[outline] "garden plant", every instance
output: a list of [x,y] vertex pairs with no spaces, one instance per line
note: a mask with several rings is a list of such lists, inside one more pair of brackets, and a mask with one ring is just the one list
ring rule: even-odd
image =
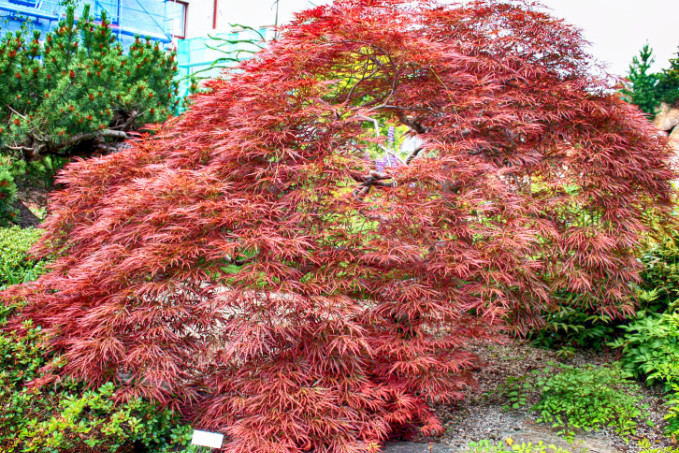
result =
[[551,362],[546,368],[534,370],[531,375],[517,378],[509,377],[505,390],[510,404],[507,408],[517,409],[527,404],[531,393],[538,393],[537,403],[531,408],[539,414],[536,422],[549,424],[553,428],[559,429],[559,434],[572,438],[577,430],[596,431],[609,426],[624,438],[635,434],[638,423],[642,420],[647,420],[647,408],[641,408],[639,404],[642,398],[638,384],[630,380],[628,374],[617,364],[611,367],[590,365],[577,367]]
[[640,51],[638,56],[633,57],[632,63],[629,68],[627,82],[621,91],[627,100],[637,106],[651,117],[655,116],[657,108],[663,103],[671,105],[679,102],[679,53],[669,61],[669,66],[656,73],[649,72],[654,61],[652,49],[647,43]]
[[[112,381],[121,402],[143,398],[181,411],[196,427],[226,433],[224,451],[231,453],[372,452],[398,424],[417,424],[427,433],[442,430],[428,403],[456,399],[470,380],[476,358],[465,348],[471,339],[494,339],[501,328],[524,332],[543,323],[542,314],[561,303],[613,317],[634,312],[631,283],[640,280],[636,248],[650,229],[647,218],[669,219],[672,204],[670,150],[637,108],[623,101],[607,82],[592,77],[580,33],[534,6],[481,1],[457,6],[394,0],[342,0],[301,13],[272,44],[227,77],[208,82],[209,91],[194,96],[191,109],[123,152],[69,164],[57,181],[66,187],[53,196],[37,255],[54,258],[49,272],[33,282],[3,292],[4,304],[24,304],[13,313],[8,325],[20,331],[27,320],[42,327],[65,364],[54,372],[97,389]],[[382,126],[405,128],[422,143],[398,165],[378,171],[365,155],[367,148],[387,142]]]
[[[114,397],[115,387],[111,381],[98,388],[88,389],[83,384],[69,379],[55,380],[55,374],[50,371],[64,366],[64,360],[50,347],[48,335],[30,320],[25,321],[19,330],[7,328],[7,320],[20,306],[0,306],[0,397],[0,452],[68,453],[81,452],[116,452],[121,453],[146,451],[156,453],[171,451],[193,452],[196,448],[189,445],[191,430],[176,413],[139,398],[122,403]],[[45,272],[46,261],[33,261],[28,255],[29,248],[42,234],[41,230],[31,228],[21,229],[14,227],[0,229],[0,276],[3,286],[30,281]]]
[[0,41],[0,224],[17,222],[17,213],[13,208],[16,201],[16,178],[26,179],[42,171],[50,178],[61,165],[74,156],[85,157],[117,151],[116,144],[129,137],[128,133],[148,124],[163,121],[173,114],[178,105],[175,54],[164,50],[156,43],[138,38],[126,52],[117,41],[104,11],[98,21],[91,15],[89,5],[85,5],[80,16],[76,21],[74,8],[70,7],[54,31],[42,36],[37,30],[31,34],[26,31],[8,32]]

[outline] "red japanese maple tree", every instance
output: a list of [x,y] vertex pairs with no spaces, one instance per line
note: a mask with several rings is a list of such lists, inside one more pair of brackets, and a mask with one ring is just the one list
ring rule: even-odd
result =
[[[443,6],[427,1],[343,0],[301,13],[273,45],[224,79],[210,82],[210,92],[196,96],[191,110],[123,153],[71,164],[59,179],[67,188],[53,196],[40,253],[58,256],[50,274],[3,297],[24,297],[28,302],[16,320],[31,318],[53,334],[53,345],[68,359],[64,373],[94,385],[113,379],[123,395],[143,395],[181,408],[200,427],[226,433],[225,451],[233,453],[368,452],[399,423],[418,423],[427,431],[441,429],[427,402],[459,398],[475,358],[464,349],[472,338],[491,338],[503,324],[522,330],[540,323],[540,315],[564,293],[579,294],[574,300],[610,314],[630,310],[630,283],[638,279],[635,248],[647,230],[646,215],[666,216],[671,202],[669,149],[636,108],[623,102],[604,81],[594,79],[580,33],[529,4],[488,2]],[[374,133],[375,123],[407,126],[422,144],[399,166],[378,173],[364,157],[365,148],[383,140]]]

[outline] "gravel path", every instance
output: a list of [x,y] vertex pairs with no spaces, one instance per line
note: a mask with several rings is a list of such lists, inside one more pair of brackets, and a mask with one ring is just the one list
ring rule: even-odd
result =
[[665,406],[662,396],[662,389],[639,386],[644,398],[640,405],[647,405],[652,426],[640,421],[636,435],[627,441],[610,429],[590,434],[578,433],[573,444],[569,444],[546,425],[534,423],[536,418],[529,408],[507,411],[503,407],[508,403],[500,390],[509,376],[519,377],[529,374],[531,370],[544,368],[550,361],[579,366],[587,364],[603,365],[613,362],[618,358],[607,352],[596,353],[590,352],[579,353],[568,359],[557,357],[556,352],[533,348],[528,342],[511,340],[501,345],[473,345],[472,350],[487,363],[475,373],[478,386],[468,390],[466,399],[453,406],[438,406],[433,408],[447,430],[441,437],[429,438],[416,435],[405,439],[411,442],[388,443],[385,453],[429,453],[429,442],[433,442],[431,453],[456,452],[463,451],[468,442],[486,439],[502,441],[510,437],[517,443],[541,441],[575,451],[587,450],[596,453],[636,453],[640,451],[637,441],[646,438],[656,447],[661,448],[672,445],[670,439],[663,435]]

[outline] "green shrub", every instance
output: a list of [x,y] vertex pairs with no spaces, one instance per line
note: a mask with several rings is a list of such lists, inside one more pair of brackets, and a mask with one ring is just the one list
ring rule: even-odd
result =
[[[587,304],[586,295],[570,294],[555,294],[554,298],[560,301],[556,310],[545,315],[545,327],[530,334],[534,346],[557,350],[559,355],[568,356],[573,355],[577,349],[588,348],[597,350],[607,345],[617,347],[627,341],[621,338],[621,328],[626,331],[631,321],[634,326],[634,318],[644,319],[648,314],[661,313],[679,308],[679,231],[670,230],[648,242],[641,252],[640,260],[645,269],[640,273],[642,280],[636,291],[639,304],[638,312],[633,316],[626,319],[613,319],[608,315],[596,312]],[[635,370],[629,369],[637,378],[646,373],[640,373]]]
[[14,180],[16,175],[15,169],[12,160],[5,156],[0,156],[0,226],[5,226],[11,224],[13,219],[17,218],[17,213],[13,206],[17,195],[17,187]]
[[623,327],[628,333],[610,346],[622,348],[622,365],[626,371],[638,378],[646,380],[649,385],[658,382],[664,382],[668,392],[667,397],[669,409],[665,418],[669,422],[666,431],[669,435],[679,436],[679,312],[674,311],[660,314],[652,313],[642,317],[632,324]]
[[[191,429],[185,425],[169,410],[160,410],[156,405],[137,399],[119,404],[114,403],[114,386],[110,383],[95,390],[87,389],[81,384],[66,380],[47,386],[36,385],[40,381],[49,382],[51,371],[63,366],[63,361],[51,351],[46,335],[29,321],[24,324],[21,334],[5,328],[8,314],[21,308],[0,306],[0,332],[0,451],[9,452],[63,453],[77,451],[144,452],[193,451],[193,447],[187,447]],[[44,263],[28,259],[27,254],[32,245],[41,237],[43,231],[36,229],[22,229],[16,227],[0,228],[0,273],[3,285],[13,284],[32,280],[43,272]]]
[[679,312],[661,314],[653,313],[641,317],[634,322],[626,326],[621,326],[626,332],[625,336],[610,344],[614,348],[622,348],[621,365],[630,374],[639,379],[644,379],[650,384],[660,381],[679,382]]
[[627,379],[628,375],[619,366],[605,367],[587,366],[580,368],[550,362],[550,366],[540,370],[535,370],[533,376],[510,380],[505,388],[511,407],[517,408],[527,404],[531,393],[537,393],[539,400],[532,408],[539,412],[538,423],[549,423],[553,428],[561,428],[559,434],[571,437],[575,434],[575,429],[580,429],[590,432],[607,426],[613,428],[623,436],[634,435],[639,419],[645,414],[637,406],[641,400],[638,385]]
[[610,347],[621,348],[621,364],[627,372],[639,379],[644,379],[650,385],[659,382],[664,383],[667,392],[668,412],[665,418],[668,422],[666,430],[669,435],[679,436],[679,231],[670,229],[662,236],[651,242],[642,255],[641,260],[645,268],[641,276],[643,280],[638,292],[641,305],[636,321],[619,327],[625,332],[624,336],[610,343]]
[[37,262],[27,257],[28,253],[32,246],[42,235],[43,230],[31,228],[22,229],[16,226],[6,228],[0,228],[0,285],[3,286],[26,282],[34,279],[44,272],[44,262]]
[[671,311],[679,307],[679,231],[672,230],[650,243],[642,253],[641,260],[644,266],[644,270],[640,275],[643,280],[638,294],[641,302],[642,314]]
[[679,438],[679,384],[675,383],[670,383],[671,390],[666,396],[668,408],[668,412],[665,416],[665,420],[667,421],[667,425],[665,429],[666,434],[673,437],[675,439]]
[[[182,425],[178,417],[168,410],[161,410],[156,405],[137,399],[118,404],[114,402],[114,385],[109,383],[95,390],[85,389],[83,385],[70,381],[63,381],[38,388],[30,383],[49,377],[45,370],[58,368],[63,365],[61,359],[50,352],[48,341],[41,329],[28,322],[24,324],[25,333],[21,335],[14,331],[0,333],[0,451],[15,452],[62,453],[77,451],[118,452],[143,452],[196,451],[188,445],[191,432],[190,426]],[[4,326],[8,314],[18,307],[0,307],[0,326]]]
[[[614,320],[606,314],[596,313],[590,308],[564,304],[560,304],[555,311],[545,314],[545,327],[531,333],[529,338],[533,340],[533,344],[537,347],[557,350],[557,355],[568,357],[574,355],[576,349],[589,348],[598,350],[608,342],[612,341],[616,335],[616,325],[620,320]],[[568,295],[572,298],[578,297],[575,295]]]
[[482,440],[478,442],[470,442],[467,446],[466,452],[475,453],[568,453],[570,451],[554,445],[546,445],[541,441],[534,444],[530,442],[518,444],[509,445],[509,439],[504,442],[495,442],[488,440]]
[[673,446],[661,448],[654,448],[649,440],[644,438],[639,443],[640,450],[639,453],[679,453],[679,449]]

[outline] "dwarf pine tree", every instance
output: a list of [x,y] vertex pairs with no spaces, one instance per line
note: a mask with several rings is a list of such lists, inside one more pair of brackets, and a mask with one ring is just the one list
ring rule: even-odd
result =
[[657,88],[660,100],[668,104],[673,104],[679,101],[679,51],[676,58],[670,60],[670,66],[668,69],[664,69],[659,76],[659,80]]
[[[127,53],[116,40],[105,14],[96,23],[86,4],[80,18],[76,22],[74,8],[69,8],[65,17],[54,31],[42,38],[39,31],[7,33],[0,42],[0,149],[5,158],[2,173],[21,173],[22,163],[39,161],[47,156],[71,157],[107,153],[115,150],[113,144],[127,138],[127,132],[138,129],[145,124],[163,121],[172,114],[178,104],[176,83],[173,79],[177,68],[175,54],[160,48],[159,44],[137,38]],[[12,196],[0,200],[0,204],[13,201]],[[6,207],[0,207],[0,217],[5,210],[12,210]],[[8,187],[15,183],[8,180]]]
[[634,57],[629,67],[628,77],[629,85],[622,91],[626,99],[631,103],[638,106],[644,112],[653,116],[656,107],[660,102],[657,89],[658,79],[657,75],[649,72],[651,66],[654,62],[653,51],[646,43],[639,53],[639,55]]

